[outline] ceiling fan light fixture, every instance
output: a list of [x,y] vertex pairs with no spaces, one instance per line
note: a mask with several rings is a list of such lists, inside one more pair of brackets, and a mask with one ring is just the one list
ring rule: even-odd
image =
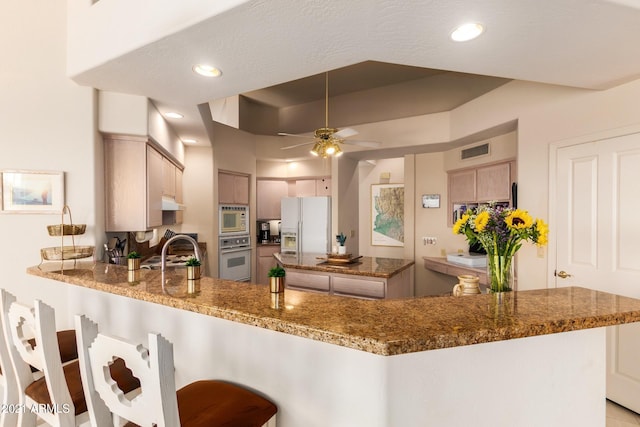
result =
[[458,42],[462,42],[469,41],[476,38],[483,33],[484,29],[483,24],[477,23],[468,23],[461,25],[454,29],[450,36],[452,40]]

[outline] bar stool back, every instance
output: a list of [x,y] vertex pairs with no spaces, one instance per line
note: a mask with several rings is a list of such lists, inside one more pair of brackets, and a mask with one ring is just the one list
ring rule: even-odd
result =
[[[19,407],[17,424],[21,427],[33,427],[40,420],[57,427],[71,427],[87,422],[89,418],[83,392],[78,359],[63,365],[60,348],[60,333],[56,333],[54,309],[40,301],[36,300],[33,307],[19,304],[14,296],[1,289],[2,311],[2,326],[12,367],[16,379]],[[121,388],[130,391],[139,388],[139,382],[127,371],[123,361],[114,361],[109,373],[117,378]],[[71,330],[72,337],[64,341],[75,343],[75,331]],[[43,372],[34,378],[33,368]]]
[[[148,333],[148,347],[118,338],[99,333],[97,325],[84,316],[76,316],[75,320],[83,385],[92,423],[98,427],[112,426],[111,412],[140,426],[177,427],[204,427],[227,426],[257,427],[264,426],[275,427],[277,407],[270,401],[247,389],[221,381],[198,381],[182,388],[176,392],[174,372],[173,345],[158,333]],[[141,393],[132,399],[127,399],[108,374],[108,366],[114,358],[122,358],[140,381]]]
[[[0,384],[3,390],[2,397],[2,407],[4,410],[0,411],[0,427],[13,427],[17,425],[18,417],[18,413],[20,412],[18,386],[10,358],[7,342],[4,335],[4,329],[0,333],[2,340],[0,344]],[[4,290],[0,296],[0,304],[3,303]]]

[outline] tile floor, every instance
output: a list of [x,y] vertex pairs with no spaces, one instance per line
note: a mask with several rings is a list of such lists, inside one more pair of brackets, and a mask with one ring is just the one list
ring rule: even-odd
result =
[[612,402],[607,400],[606,409],[606,427],[627,427],[640,426],[640,415]]

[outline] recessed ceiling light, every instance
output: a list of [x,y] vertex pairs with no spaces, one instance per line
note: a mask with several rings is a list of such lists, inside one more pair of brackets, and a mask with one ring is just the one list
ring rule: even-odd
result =
[[175,112],[169,112],[165,114],[165,117],[177,119],[180,119],[184,117],[182,114]]
[[196,144],[197,142],[197,140],[193,139],[182,139],[182,142],[188,144]]
[[458,42],[462,42],[471,40],[479,36],[484,30],[483,24],[477,23],[468,23],[460,26],[455,29],[451,34],[451,39]]
[[221,70],[215,67],[209,65],[203,64],[199,64],[192,67],[193,71],[203,76],[208,77],[218,77],[222,75],[222,74]]

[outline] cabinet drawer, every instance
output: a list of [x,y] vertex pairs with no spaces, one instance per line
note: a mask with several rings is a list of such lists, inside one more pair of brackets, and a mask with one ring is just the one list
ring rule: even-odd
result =
[[321,275],[302,273],[298,273],[287,269],[285,283],[286,287],[311,289],[328,292],[330,289],[330,276],[326,275]]
[[259,246],[258,244],[257,249],[257,256],[260,257],[272,257],[274,253],[276,253],[280,251],[280,246]]
[[372,298],[385,298],[385,281],[368,280],[339,277],[333,277],[333,292],[337,294],[347,294],[356,296],[360,296]]

